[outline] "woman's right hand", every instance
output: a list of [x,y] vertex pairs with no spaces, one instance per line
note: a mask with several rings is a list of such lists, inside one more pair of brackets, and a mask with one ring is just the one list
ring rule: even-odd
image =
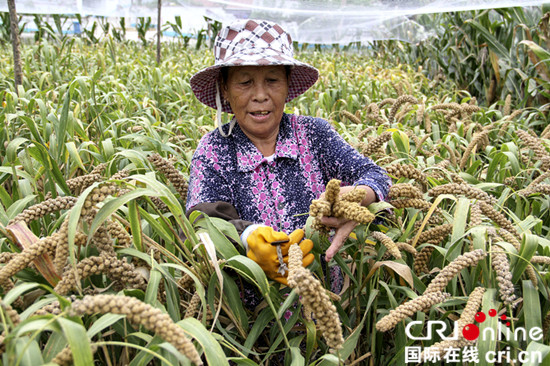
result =
[[[269,278],[281,283],[287,286],[287,280],[288,270],[285,274],[280,273],[280,263],[277,252],[277,246],[280,246],[283,262],[288,265],[288,253],[289,249],[292,244],[298,243],[303,253],[303,266],[306,267],[313,261],[314,255],[310,252],[313,247],[313,242],[308,239],[304,239],[304,230],[298,229],[288,235],[282,232],[278,232],[267,226],[257,226],[251,233],[247,235],[246,240],[248,249],[247,256],[259,264]],[[274,243],[281,242],[277,244]]]

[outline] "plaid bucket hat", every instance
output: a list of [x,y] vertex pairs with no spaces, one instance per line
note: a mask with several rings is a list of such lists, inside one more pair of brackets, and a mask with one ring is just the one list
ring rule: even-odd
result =
[[216,38],[214,46],[215,64],[200,71],[191,77],[190,81],[191,87],[196,97],[203,103],[219,111],[232,113],[231,107],[227,104],[219,104],[220,92],[218,84],[221,68],[227,66],[248,66],[287,65],[292,66],[289,82],[289,88],[287,102],[302,94],[314,84],[318,78],[318,70],[312,66],[294,59],[291,37],[277,24],[269,21],[259,20],[240,20],[221,29]]

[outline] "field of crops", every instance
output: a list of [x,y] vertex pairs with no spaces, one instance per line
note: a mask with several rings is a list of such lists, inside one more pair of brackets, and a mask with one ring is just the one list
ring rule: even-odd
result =
[[[161,64],[157,65],[153,47],[107,37],[94,43],[82,38],[43,39],[22,48],[24,84],[15,91],[10,44],[0,47],[0,315],[2,364],[7,365],[73,364],[130,365],[208,364],[213,365],[411,365],[418,350],[441,358],[445,365],[535,365],[550,361],[550,130],[545,103],[548,83],[543,32],[535,22],[530,30],[532,44],[515,38],[506,48],[524,74],[516,85],[513,72],[501,72],[507,67],[497,45],[498,27],[476,34],[485,40],[488,54],[496,63],[481,65],[470,84],[444,73],[432,75],[428,64],[404,45],[377,44],[368,50],[301,50],[296,57],[319,68],[321,78],[313,88],[287,105],[287,112],[326,118],[351,145],[386,169],[393,182],[389,201],[370,205],[370,211],[384,220],[359,225],[331,265],[341,266],[346,278],[342,292],[334,295],[318,257],[330,243],[308,220],[307,235],[314,240],[315,262],[286,287],[268,280],[260,267],[246,256],[234,227],[220,219],[184,215],[189,162],[201,136],[214,129],[215,111],[199,103],[190,91],[189,78],[197,71],[214,63],[211,49],[190,49],[177,42],[163,44]],[[252,312],[246,309],[239,295],[243,281],[251,283],[264,300]],[[431,321],[450,335],[456,322],[460,330],[455,340],[445,340],[428,326]],[[473,337],[462,328],[474,324],[482,335],[497,331],[492,337]],[[444,358],[448,348],[462,350],[459,363]],[[504,17],[499,27],[514,17]]]

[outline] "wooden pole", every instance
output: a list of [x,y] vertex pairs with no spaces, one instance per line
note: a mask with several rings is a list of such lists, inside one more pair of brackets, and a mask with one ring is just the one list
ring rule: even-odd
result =
[[14,69],[14,73],[15,89],[18,93],[18,86],[22,84],[22,68],[21,63],[20,44],[18,24],[18,19],[15,4],[15,0],[7,0],[10,17],[11,29],[12,45],[13,49]]
[[157,65],[159,65],[161,61],[161,36],[162,32],[161,27],[161,14],[162,0],[158,0],[158,4],[157,31]]

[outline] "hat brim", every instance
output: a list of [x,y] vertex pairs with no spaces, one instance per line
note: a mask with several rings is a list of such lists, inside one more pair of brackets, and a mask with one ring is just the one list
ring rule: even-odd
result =
[[[289,79],[288,94],[286,102],[288,102],[307,91],[318,79],[319,75],[318,70],[314,67],[281,53],[277,53],[275,62],[271,56],[270,61],[263,59],[243,61],[243,53],[237,53],[227,58],[223,63],[208,67],[198,72],[190,78],[190,82],[192,90],[198,100],[206,105],[216,109],[216,90],[220,76],[220,71],[222,67],[242,66],[260,66],[283,65],[292,66],[291,74]],[[233,113],[229,104],[222,104],[222,112]],[[261,54],[257,50],[251,49],[245,51],[248,55],[257,54]]]

